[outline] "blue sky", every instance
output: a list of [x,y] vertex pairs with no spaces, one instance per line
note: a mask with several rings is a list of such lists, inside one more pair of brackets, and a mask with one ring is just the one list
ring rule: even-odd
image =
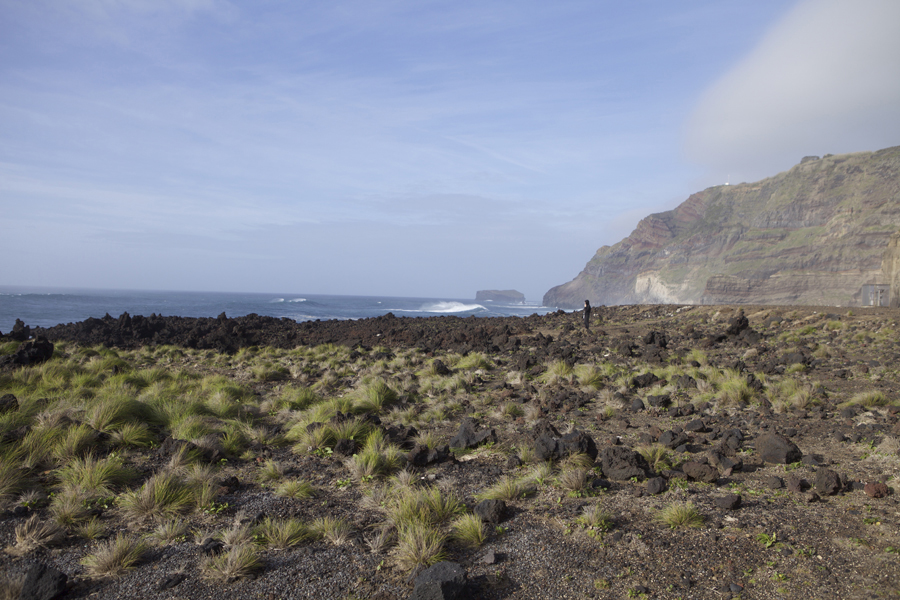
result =
[[804,155],[872,150],[900,144],[900,3],[893,0],[707,2],[497,1],[310,2],[197,0],[0,1],[0,285],[355,294],[471,298],[478,289],[515,288],[537,301],[548,288],[573,278],[600,246],[622,240],[645,215],[672,208],[696,191],[726,182],[753,181],[792,167]]

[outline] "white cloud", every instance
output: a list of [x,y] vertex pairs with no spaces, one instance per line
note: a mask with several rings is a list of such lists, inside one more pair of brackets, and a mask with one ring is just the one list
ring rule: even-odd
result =
[[732,180],[752,180],[774,174],[797,163],[803,155],[874,150],[900,143],[900,2],[889,0],[807,0],[799,4],[768,32],[755,49],[704,93],[686,128],[688,157],[714,170],[719,177],[730,172]]

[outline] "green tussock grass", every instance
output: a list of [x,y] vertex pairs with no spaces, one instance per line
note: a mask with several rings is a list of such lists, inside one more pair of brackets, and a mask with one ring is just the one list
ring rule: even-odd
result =
[[169,518],[190,511],[195,502],[194,491],[176,475],[172,473],[160,472],[150,477],[138,490],[127,492],[120,497],[119,503],[124,513],[133,518]]
[[689,502],[685,503],[672,503],[661,510],[657,515],[656,519],[674,529],[683,527],[694,528],[702,526],[705,520],[692,503]]
[[95,552],[86,556],[81,562],[86,568],[89,574],[99,577],[115,578],[124,575],[133,569],[147,552],[148,546],[141,540],[126,534],[120,533],[114,538],[100,545]]

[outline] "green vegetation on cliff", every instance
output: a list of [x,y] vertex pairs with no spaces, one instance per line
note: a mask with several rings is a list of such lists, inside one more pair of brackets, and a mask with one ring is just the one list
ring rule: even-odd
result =
[[759,182],[713,187],[693,195],[676,209],[647,216],[628,237],[614,245],[601,248],[573,281],[550,289],[543,298],[545,306],[579,307],[586,297],[597,304],[663,303],[858,304],[862,284],[883,282],[882,257],[891,235],[900,230],[900,146],[874,152],[834,155],[806,161],[785,172]]

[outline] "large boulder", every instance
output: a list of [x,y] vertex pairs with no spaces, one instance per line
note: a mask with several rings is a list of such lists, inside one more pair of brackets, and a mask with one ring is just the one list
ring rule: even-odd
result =
[[31,327],[26,325],[21,320],[17,318],[12,330],[7,336],[13,340],[22,342],[27,340],[31,335]]
[[62,597],[65,593],[68,576],[60,570],[40,562],[34,562],[28,570],[19,596],[19,600],[54,600]]
[[17,398],[12,394],[5,394],[0,397],[0,414],[8,412],[17,411],[19,408],[19,404]]
[[815,487],[817,492],[821,495],[826,496],[837,494],[842,488],[842,484],[840,476],[834,471],[830,469],[818,469],[816,476]]
[[715,483],[719,477],[719,473],[717,469],[710,465],[692,461],[684,463],[681,467],[682,471],[691,479],[707,483]]
[[24,366],[38,364],[50,359],[54,351],[54,345],[44,337],[38,336],[35,340],[26,342],[21,344],[14,354],[5,356],[0,361],[0,366],[7,365],[19,365]]
[[766,462],[780,464],[788,464],[800,461],[803,455],[799,448],[785,436],[778,434],[764,434],[756,438],[755,443],[756,453]]
[[480,502],[474,507],[473,511],[482,521],[493,524],[499,524],[505,518],[506,512],[506,504],[503,500],[495,499],[485,499]]
[[634,477],[640,480],[646,478],[649,466],[643,456],[637,452],[623,446],[607,446],[602,453],[602,469],[605,476],[610,479],[617,480],[628,480]]
[[465,593],[467,575],[464,568],[456,562],[442,561],[428,568],[418,575],[415,580],[415,586],[408,600],[455,600],[469,597]]
[[534,443],[534,453],[536,458],[541,461],[558,460],[570,455],[583,454],[590,456],[593,461],[597,458],[598,452],[595,442],[590,435],[577,429],[558,438],[551,434],[556,431],[550,426],[549,430],[542,428]]
[[472,448],[487,442],[497,442],[497,438],[496,431],[492,428],[478,431],[476,421],[470,417],[466,417],[461,424],[458,432],[456,436],[450,440],[449,445],[452,448],[458,448],[465,449]]

